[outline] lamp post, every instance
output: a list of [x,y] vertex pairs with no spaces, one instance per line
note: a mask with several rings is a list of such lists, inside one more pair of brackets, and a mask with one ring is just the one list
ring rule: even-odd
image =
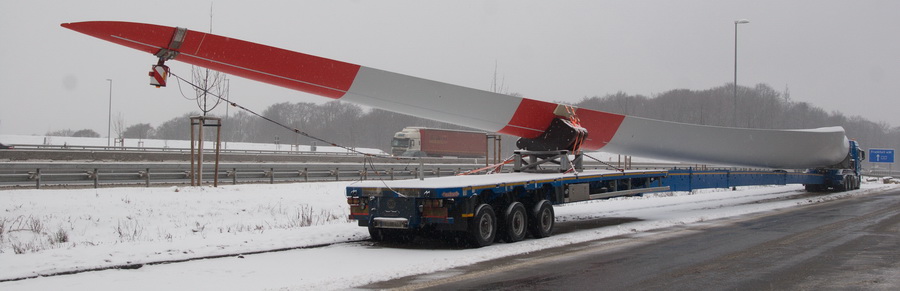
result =
[[[228,110],[231,105],[229,98],[230,98],[230,79],[226,78],[224,80],[226,83],[225,96],[226,106],[226,110],[225,123],[229,122],[228,121],[229,115],[229,110]],[[223,147],[227,149],[227,140],[233,135],[229,134]]]
[[111,146],[111,112],[112,92],[112,79],[105,79],[110,82],[109,83],[109,100],[108,127],[108,135],[107,133],[108,139],[108,147]]
[[734,21],[735,27],[735,34],[734,32],[735,39],[734,52],[735,50],[734,61],[734,74],[733,93],[734,101],[733,99],[734,104],[733,109],[733,127],[737,127],[737,95],[736,90],[737,92],[737,30],[738,24],[745,24],[751,21],[744,19]]

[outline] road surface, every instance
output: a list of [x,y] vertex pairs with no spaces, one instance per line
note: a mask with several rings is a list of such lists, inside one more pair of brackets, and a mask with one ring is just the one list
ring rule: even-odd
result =
[[731,222],[726,225],[702,225],[589,242],[500,259],[426,275],[409,277],[363,286],[368,289],[484,290],[707,290],[737,289],[746,290],[813,290],[832,289],[897,290],[900,283],[900,189],[883,193],[788,209]]

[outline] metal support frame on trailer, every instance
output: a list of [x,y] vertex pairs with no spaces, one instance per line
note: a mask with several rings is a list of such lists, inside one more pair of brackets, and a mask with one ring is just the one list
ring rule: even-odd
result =
[[[565,150],[553,151],[532,151],[518,150],[514,152],[514,172],[547,173],[555,172],[556,173],[563,173],[572,170],[579,172],[583,172],[583,154],[579,151],[574,154],[574,157],[570,162],[569,157],[569,151]],[[551,167],[543,168],[543,166],[548,165]],[[525,157],[528,157],[527,162]]]

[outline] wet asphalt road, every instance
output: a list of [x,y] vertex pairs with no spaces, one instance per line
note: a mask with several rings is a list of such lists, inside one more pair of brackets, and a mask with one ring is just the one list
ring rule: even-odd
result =
[[360,287],[366,289],[493,290],[810,290],[900,290],[900,189],[882,193],[793,208],[737,221],[680,228],[584,243],[486,262],[432,274],[397,279]]

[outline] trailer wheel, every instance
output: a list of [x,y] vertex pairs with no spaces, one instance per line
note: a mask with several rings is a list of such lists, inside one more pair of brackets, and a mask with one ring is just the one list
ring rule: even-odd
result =
[[507,242],[515,242],[523,240],[527,233],[528,219],[524,205],[520,202],[512,202],[506,209],[502,226],[502,238]]
[[476,247],[482,247],[491,245],[494,241],[497,233],[496,215],[492,207],[487,204],[482,204],[477,207],[474,217],[469,221],[468,230],[468,235],[471,243]]
[[541,200],[534,206],[530,214],[529,221],[529,232],[536,238],[541,238],[548,237],[552,234],[555,222],[555,214],[551,203],[547,200]]
[[377,242],[381,242],[385,240],[385,235],[382,229],[376,228],[374,227],[370,224],[368,227],[368,231],[371,237],[371,240]]
[[848,179],[845,177],[843,177],[840,185],[835,186],[834,189],[835,192],[840,192],[845,191],[849,188],[847,187],[848,183]]

